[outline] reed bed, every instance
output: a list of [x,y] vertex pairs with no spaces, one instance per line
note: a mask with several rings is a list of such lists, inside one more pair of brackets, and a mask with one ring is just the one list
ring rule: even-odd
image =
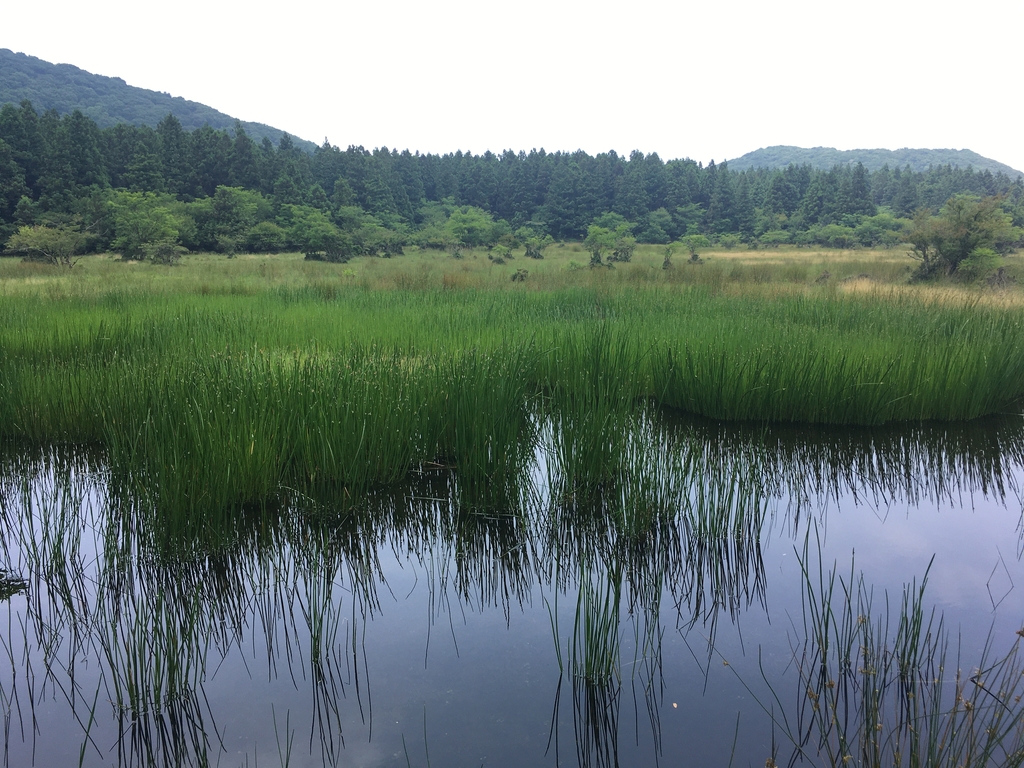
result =
[[779,682],[767,680],[773,705],[768,711],[774,724],[794,747],[789,766],[805,762],[835,768],[852,765],[874,768],[968,768],[1021,766],[1024,762],[1024,664],[1020,658],[1021,629],[1009,643],[990,634],[979,659],[966,671],[959,654],[951,657],[949,637],[942,615],[926,608],[924,597],[929,574],[905,584],[898,610],[894,611],[887,594],[879,606],[873,588],[852,567],[847,578],[821,564],[820,541],[814,546],[808,533],[800,560],[803,577],[803,638],[794,649],[797,684],[796,705],[787,707],[779,696]]
[[615,464],[630,451],[624,441],[646,401],[715,419],[828,424],[865,424],[971,419],[1019,408],[1024,392],[1024,327],[1017,309],[916,299],[898,292],[860,295],[727,296],[700,289],[602,287],[549,292],[438,289],[386,291],[341,285],[286,286],[249,296],[119,292],[48,302],[9,296],[0,307],[0,439],[101,444],[108,449],[113,477],[138,501],[165,513],[180,507],[185,519],[204,520],[211,530],[227,530],[231,510],[268,503],[289,488],[305,494],[332,489],[347,499],[398,481],[419,466],[457,466],[467,499],[493,509],[509,505],[545,422],[552,425],[551,446],[563,499],[582,498],[629,474]]

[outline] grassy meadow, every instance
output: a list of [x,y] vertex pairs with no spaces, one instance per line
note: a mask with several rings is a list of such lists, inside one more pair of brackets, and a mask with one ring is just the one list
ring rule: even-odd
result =
[[1024,393],[1024,307],[1020,290],[907,284],[910,262],[902,252],[748,251],[707,253],[699,265],[676,253],[672,267],[663,270],[664,248],[640,247],[631,263],[592,270],[580,245],[549,248],[545,259],[496,264],[483,252],[467,252],[464,258],[413,250],[404,257],[360,259],[344,264],[309,263],[297,255],[233,258],[195,255],[174,268],[88,256],[68,272],[8,259],[0,260],[0,437],[46,444],[57,441],[102,444],[134,494],[159,506],[185,499],[193,509],[220,510],[272,498],[279,489],[337,488],[349,493],[398,481],[422,464],[453,466],[481,503],[502,506],[547,423],[567,498],[594,492],[617,474],[624,433],[648,405],[724,420],[872,425],[890,422],[958,421],[1019,409]]
[[[807,292],[826,271],[831,277],[823,282],[844,290],[864,290],[865,284],[891,286],[905,283],[915,264],[902,249],[842,251],[785,247],[765,250],[723,250],[701,253],[704,264],[692,265],[686,252],[676,248],[671,257],[673,269],[663,270],[665,246],[639,245],[631,262],[608,269],[589,270],[590,256],[578,242],[547,247],[544,260],[525,259],[520,253],[506,264],[495,264],[484,249],[466,249],[463,259],[455,259],[442,252],[407,247],[407,255],[390,259],[359,258],[342,265],[304,261],[300,254],[222,256],[198,254],[185,257],[180,266],[172,269],[142,262],[122,262],[117,255],[85,256],[70,272],[16,258],[0,258],[0,297],[43,293],[49,297],[85,297],[125,290],[166,293],[260,293],[269,289],[322,287],[329,292],[346,285],[372,289],[475,289],[504,288],[518,268],[530,273],[518,289],[546,291],[584,287],[608,291],[629,286],[702,286],[716,293]],[[1006,266],[1012,274],[1024,276],[1024,271],[1013,257]],[[948,287],[921,288],[920,293],[943,293]]]

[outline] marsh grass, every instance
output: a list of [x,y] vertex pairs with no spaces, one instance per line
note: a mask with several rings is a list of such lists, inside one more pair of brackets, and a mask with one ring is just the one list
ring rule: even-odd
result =
[[[527,465],[533,456],[536,440],[536,421],[533,417],[536,395],[534,385],[537,353],[530,342],[521,345],[506,344],[504,354],[471,349],[463,354],[444,359],[435,368],[438,379],[429,390],[436,400],[424,405],[425,415],[437,417],[438,423],[421,430],[429,434],[440,433],[439,447],[434,453],[443,460],[449,459],[458,470],[458,488],[462,506],[504,510],[517,507],[520,489],[527,485]],[[431,453],[428,449],[419,455],[429,457]]]
[[621,575],[615,567],[605,573],[592,573],[590,568],[583,562],[578,583],[579,587],[572,636],[567,653],[570,672],[574,678],[601,685],[618,684],[621,680],[620,657],[621,633],[619,617],[622,585]]
[[556,691],[548,749],[554,742],[556,761],[559,751],[558,723],[563,680],[567,674],[571,686],[574,733],[577,758],[581,766],[611,767],[618,764],[619,715],[622,693],[620,605],[622,601],[622,575],[618,564],[608,568],[581,559],[579,566],[578,588],[571,635],[566,640],[564,657],[558,619],[557,590],[554,603],[548,606],[560,675]]
[[[709,463],[704,441],[691,440],[686,430],[666,430],[656,409],[633,407],[616,447],[617,454],[603,483],[570,497],[553,493],[550,507],[540,521],[547,531],[548,567],[556,589],[552,601],[547,603],[558,663],[571,688],[578,764],[610,767],[618,763],[619,711],[626,681],[631,688],[636,707],[646,706],[656,754],[660,754],[661,737],[663,609],[667,599],[678,611],[674,622],[683,631],[701,622],[708,631],[711,654],[719,614],[735,618],[754,600],[764,600],[764,567],[760,555],[761,529],[766,518],[766,502],[759,490],[761,465],[746,456],[730,468]],[[559,614],[559,598],[563,588],[570,597],[571,612]],[[557,747],[557,715],[560,681],[551,734]],[[560,471],[560,461],[552,461],[547,471]],[[548,483],[554,489],[567,487],[556,479]]]
[[[0,312],[0,421],[4,436],[39,441],[100,442],[131,454],[130,446],[183,438],[207,426],[235,451],[250,449],[250,458],[226,456],[239,497],[276,485],[272,464],[305,464],[312,482],[350,484],[352,452],[370,451],[400,416],[410,421],[407,463],[456,460],[465,471],[466,486],[492,484],[505,470],[496,465],[518,434],[529,445],[529,422],[523,419],[537,394],[548,394],[570,468],[575,445],[593,459],[593,470],[579,466],[581,484],[601,470],[605,434],[642,397],[716,419],[870,424],[930,419],[961,420],[1020,407],[1024,377],[1020,314],[1015,309],[887,293],[827,296],[727,297],[696,289],[602,287],[561,293],[435,290],[391,292],[339,285],[327,294],[315,284],[250,295],[210,297],[116,292],[99,298],[43,303],[11,298]],[[347,392],[372,380],[380,397],[394,398],[394,418],[358,429],[322,389],[370,403],[374,393]],[[297,457],[273,456],[282,435],[298,438]],[[291,422],[304,413],[322,421],[309,435]],[[367,481],[384,481],[391,471],[384,456]],[[254,442],[261,430],[280,437]]]
[[[436,252],[409,247],[405,256],[390,259],[360,258],[343,265],[304,261],[299,253],[267,256],[242,255],[232,259],[206,254],[187,255],[176,269],[141,263],[127,263],[106,255],[84,257],[71,275],[44,265],[0,257],[0,296],[35,295],[51,301],[121,292],[252,296],[268,290],[316,285],[328,296],[352,285],[374,290],[495,289],[525,291],[623,285],[702,285],[730,293],[746,292],[757,286],[789,291],[814,291],[822,288],[814,282],[827,270],[839,293],[852,289],[847,280],[865,274],[872,285],[906,284],[914,265],[902,247],[885,250],[839,250],[792,248],[757,250],[713,250],[703,253],[704,264],[691,265],[678,257],[671,269],[662,269],[663,246],[638,246],[631,263],[612,270],[590,270],[585,267],[588,258],[577,243],[547,250],[544,260],[515,260],[504,266],[495,265],[484,250],[466,250],[465,258],[457,260]],[[1018,255],[1005,258],[1005,271],[1020,280],[1024,275]],[[530,273],[525,283],[511,283],[511,274],[525,265]],[[977,285],[947,283],[959,291],[977,291]]]
[[595,330],[584,329],[559,335],[545,361],[547,369],[540,374],[549,389],[550,442],[545,453],[550,463],[549,476],[554,478],[553,495],[557,500],[586,502],[595,494],[612,491],[634,474],[630,454],[623,449],[637,410],[637,401],[644,388],[639,376],[640,352],[627,335],[618,333],[606,322],[600,322]]
[[536,543],[532,540],[528,521],[520,514],[499,514],[476,511],[471,507],[455,511],[453,525],[455,571],[454,582],[461,602],[482,611],[489,606],[500,608],[509,622],[513,607],[521,607],[531,600],[531,587],[536,574]]
[[808,534],[800,560],[803,577],[803,637],[794,648],[798,692],[795,707],[787,707],[780,697],[778,681],[767,681],[775,707],[765,708],[777,728],[793,743],[791,766],[802,760],[836,768],[848,765],[971,768],[979,766],[1015,766],[1024,764],[1024,667],[1019,656],[1021,637],[1012,638],[1007,650],[997,649],[997,638],[990,635],[972,671],[963,670],[959,652],[951,659],[948,633],[941,616],[923,602],[928,575],[905,585],[898,611],[894,612],[886,594],[879,607],[873,590],[852,565],[848,577],[838,576],[834,568],[826,571],[818,557],[815,565]]
[[672,582],[692,611],[688,626],[693,627],[700,623],[706,628],[710,643],[714,640],[718,617],[724,614],[735,620],[752,604],[765,602],[765,580],[762,553],[762,531],[770,516],[769,503],[757,464],[748,463],[741,458],[730,466],[714,468],[705,451],[692,450],[682,455],[685,465],[677,471],[676,477],[690,477],[692,484],[681,499],[682,559],[686,569]]

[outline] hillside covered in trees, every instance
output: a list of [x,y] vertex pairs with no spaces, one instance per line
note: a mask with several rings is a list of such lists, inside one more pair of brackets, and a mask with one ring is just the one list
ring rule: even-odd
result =
[[899,150],[873,149],[840,150],[828,147],[803,148],[793,146],[779,145],[755,150],[728,162],[734,170],[747,170],[759,168],[780,169],[793,165],[808,165],[815,169],[826,170],[838,165],[855,165],[860,162],[868,171],[881,170],[884,166],[905,168],[910,167],[912,171],[923,172],[934,166],[947,166],[965,168],[971,167],[977,172],[989,171],[994,174],[1002,173],[1014,179],[1023,174],[1018,170],[969,150],[904,148]]
[[[63,116],[52,110],[41,113],[26,102],[0,107],[0,243],[24,227],[41,224],[80,232],[85,250],[113,250],[133,258],[146,256],[148,244],[227,253],[296,250],[314,257],[342,260],[355,255],[399,253],[408,243],[458,252],[460,246],[521,245],[536,256],[546,242],[614,233],[619,239],[665,244],[687,236],[706,238],[723,246],[769,247],[785,243],[849,248],[894,246],[919,209],[936,213],[954,195],[999,196],[998,205],[1014,227],[1024,226],[1024,179],[944,165],[923,171],[885,166],[872,173],[861,164],[818,170],[808,164],[738,171],[724,163],[703,165],[688,159],[663,161],[658,155],[535,151],[442,155],[325,145],[303,153],[287,135],[276,146],[268,137],[256,142],[240,123],[230,132],[205,126],[189,131],[171,114],[152,127],[122,123],[103,128],[79,110]],[[1020,237],[1016,228],[996,246],[1008,250]]]
[[[61,116],[78,110],[95,121],[103,129],[123,122],[154,127],[169,114],[174,114],[186,130],[194,130],[207,124],[216,129],[233,129],[236,119],[208,106],[164,93],[131,86],[121,79],[93,74],[69,64],[53,64],[32,56],[0,48],[0,104],[9,103],[16,105],[27,99],[40,111],[55,109]],[[283,137],[283,131],[264,124],[242,121],[245,131],[259,142],[265,136],[276,144]],[[313,143],[292,137],[293,144],[311,152],[315,147]]]

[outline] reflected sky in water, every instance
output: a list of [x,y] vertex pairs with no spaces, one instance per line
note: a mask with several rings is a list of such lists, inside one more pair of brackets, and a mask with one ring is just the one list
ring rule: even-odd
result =
[[926,425],[878,430],[818,430],[721,425],[647,413],[634,422],[606,477],[584,478],[565,442],[580,438],[569,426],[542,426],[540,447],[503,486],[467,492],[449,470],[424,471],[405,485],[357,501],[285,491],[263,509],[238,509],[237,530],[211,544],[202,530],[172,546],[159,535],[160,516],[117,491],[102,456],[62,449],[39,453],[8,449],[0,469],[4,571],[12,595],[0,604],[4,663],[0,686],[8,765],[408,765],[727,765],[763,764],[772,751],[771,724],[756,700],[771,701],[758,661],[781,702],[797,701],[792,650],[802,639],[800,554],[809,542],[809,564],[864,575],[882,605],[885,592],[897,604],[904,584],[929,572],[926,603],[941,611],[967,667],[989,636],[1006,649],[1024,620],[1020,485],[1024,460],[1024,421],[1013,417],[956,426]]

